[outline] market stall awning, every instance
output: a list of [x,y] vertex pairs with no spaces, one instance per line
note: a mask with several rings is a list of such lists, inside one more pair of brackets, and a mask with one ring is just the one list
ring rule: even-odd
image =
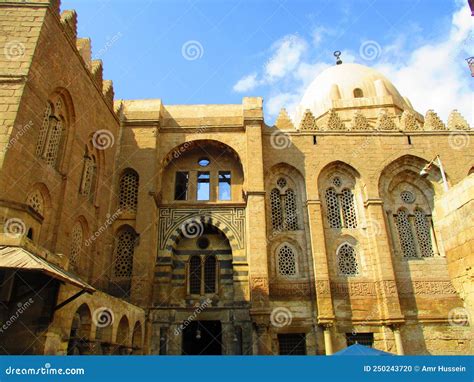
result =
[[0,246],[0,268],[19,269],[30,271],[36,271],[44,273],[51,277],[80,288],[91,293],[95,291],[93,287],[82,280],[77,276],[63,269],[56,265],[49,262],[43,258],[30,252],[22,247],[6,246]]

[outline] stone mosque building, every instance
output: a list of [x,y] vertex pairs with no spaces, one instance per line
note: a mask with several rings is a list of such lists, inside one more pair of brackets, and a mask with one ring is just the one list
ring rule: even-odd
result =
[[10,0],[0,5],[0,354],[286,354],[329,355],[355,342],[397,354],[472,354],[474,226],[474,132],[456,109],[443,122],[432,109],[421,115],[384,75],[367,66],[340,62],[319,74],[306,91],[293,121],[283,109],[273,127],[266,124],[260,98],[244,97],[241,104],[203,105],[169,105],[160,100],[115,100],[112,82],[102,78],[102,61],[91,59],[91,40],[77,37],[75,11],[60,12],[58,0]]

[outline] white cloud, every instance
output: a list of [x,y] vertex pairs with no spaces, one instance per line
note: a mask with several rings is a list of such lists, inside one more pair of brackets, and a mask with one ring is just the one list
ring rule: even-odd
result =
[[300,61],[304,52],[307,50],[308,46],[305,40],[296,35],[288,35],[273,45],[273,49],[274,53],[265,66],[265,80],[270,83],[287,75],[296,68]]
[[[464,1],[454,0],[457,8],[452,17],[449,33],[435,40],[424,40],[422,29],[416,24],[407,26],[404,33],[400,33],[390,42],[383,45],[381,54],[373,61],[364,61],[360,55],[359,48],[343,51],[341,57],[344,62],[358,62],[374,67],[391,80],[403,96],[408,97],[416,110],[423,114],[429,109],[434,109],[445,122],[452,109],[458,109],[472,126],[474,125],[473,86],[465,58],[469,56],[468,48],[472,45],[474,38],[469,7]],[[323,27],[318,27],[313,30],[310,43],[298,35],[287,35],[273,44],[269,51],[269,58],[259,72],[245,76],[234,85],[234,91],[243,92],[251,90],[259,86],[264,90],[266,115],[269,122],[276,117],[281,107],[285,107],[292,116],[307,87],[319,73],[334,63],[324,46],[324,40],[333,35],[332,31]],[[378,36],[369,36],[367,40],[382,39]],[[324,56],[324,60],[319,59]]]
[[474,119],[472,80],[465,59],[470,54],[467,50],[469,40],[472,40],[472,23],[469,8],[464,3],[453,15],[450,33],[444,39],[419,46],[408,54],[404,63],[396,63],[396,57],[405,49],[403,39],[399,39],[390,47],[393,51],[384,48],[380,63],[375,67],[393,82],[403,96],[407,96],[416,110],[423,114],[429,109],[434,109],[446,123],[451,109],[458,109],[472,126]]
[[233,86],[233,90],[236,92],[247,92],[252,90],[258,86],[259,82],[257,79],[257,75],[258,74],[254,73],[243,77]]
[[289,75],[300,63],[303,55],[308,47],[306,41],[297,35],[287,35],[273,44],[270,50],[271,56],[262,68],[262,73],[260,79],[256,73],[247,75],[238,80],[232,89],[236,92],[244,92],[252,90],[258,86],[271,84]]

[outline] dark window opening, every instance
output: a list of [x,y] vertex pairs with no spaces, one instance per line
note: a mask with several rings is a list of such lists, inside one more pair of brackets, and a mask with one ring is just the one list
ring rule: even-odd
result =
[[188,181],[189,175],[188,177],[188,172],[178,172],[176,173],[175,186],[175,200],[187,200]]
[[202,167],[206,167],[210,164],[210,160],[207,158],[202,158],[198,160],[198,164]]
[[206,201],[210,199],[210,173],[208,172],[198,172],[197,187],[197,200],[199,200]]
[[353,91],[354,98],[360,98],[364,97],[362,89],[358,88],[355,88]]
[[219,171],[219,200],[231,200],[231,172],[229,171]]
[[347,346],[350,346],[354,344],[358,344],[370,347],[373,347],[374,337],[373,333],[346,333],[346,336]]
[[200,294],[201,290],[201,260],[199,256],[194,256],[190,258],[189,271],[189,282],[190,294]]
[[313,145],[316,145],[317,143],[317,137],[315,134],[313,137]]
[[216,287],[216,260],[215,256],[209,256],[205,258],[204,269],[204,292],[207,293],[215,293]]
[[197,241],[197,245],[200,249],[204,249],[208,248],[209,244],[209,239],[205,237],[199,237]]
[[296,333],[294,334],[278,334],[279,352],[280,355],[306,355],[306,341],[304,333]]
[[27,237],[28,239],[33,240],[33,229],[31,228],[29,228],[27,233]]
[[411,145],[412,144],[411,139],[411,138],[408,134],[407,138],[408,144]]

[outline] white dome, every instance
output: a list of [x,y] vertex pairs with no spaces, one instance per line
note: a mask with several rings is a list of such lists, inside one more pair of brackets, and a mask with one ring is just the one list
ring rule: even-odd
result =
[[[298,107],[297,113],[299,118],[301,118],[306,109],[310,109],[316,118],[328,110],[333,107],[347,107],[362,106],[368,104],[385,104],[389,103],[396,104],[403,109],[411,109],[410,105],[400,94],[393,84],[384,76],[373,68],[353,63],[345,63],[333,66],[325,70],[316,77],[307,89]],[[354,89],[359,93],[357,99],[354,94]],[[390,97],[393,99],[389,100],[385,97]]]

